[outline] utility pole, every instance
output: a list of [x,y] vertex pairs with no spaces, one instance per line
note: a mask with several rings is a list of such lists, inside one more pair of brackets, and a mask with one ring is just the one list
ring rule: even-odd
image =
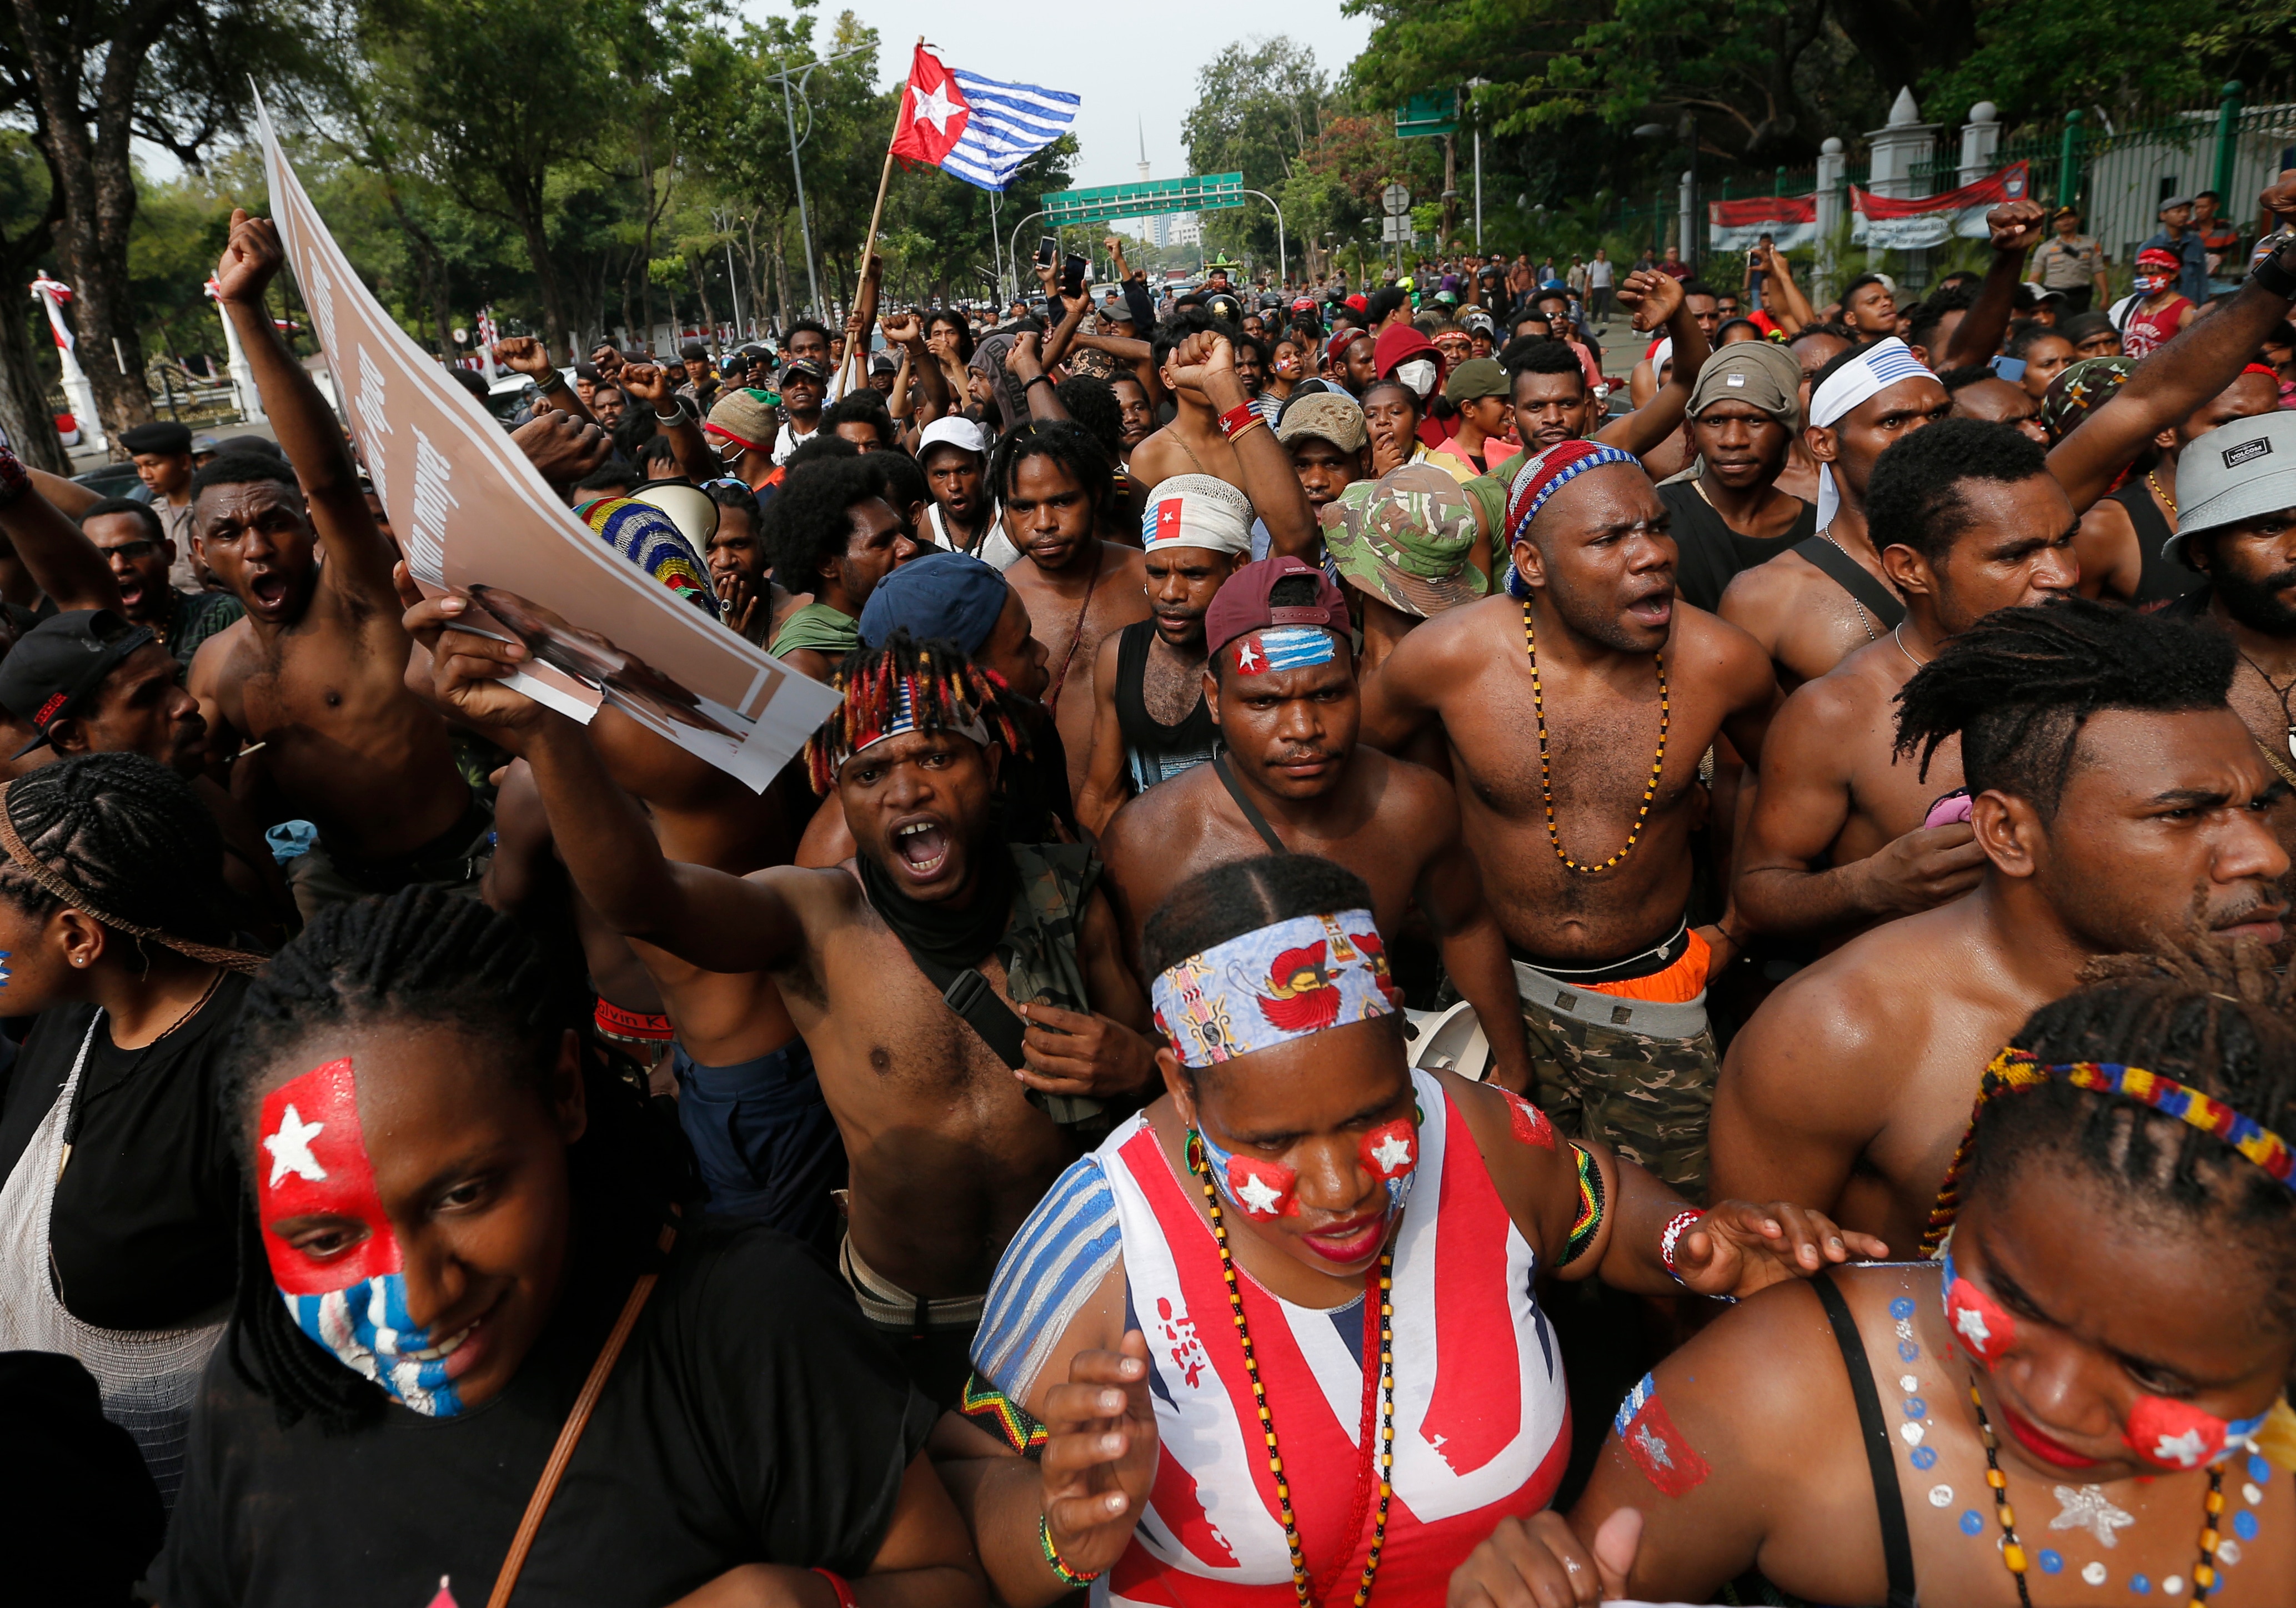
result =
[[1472,141],[1474,176],[1474,236],[1476,255],[1480,256],[1483,251],[1483,192],[1480,136],[1480,107],[1473,98],[1473,92],[1488,85],[1488,80],[1479,77],[1468,80],[1466,86],[1470,93],[1468,110],[1473,118]]

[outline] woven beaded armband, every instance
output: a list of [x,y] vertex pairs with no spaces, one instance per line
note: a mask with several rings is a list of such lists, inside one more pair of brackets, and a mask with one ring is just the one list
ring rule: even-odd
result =
[[1570,1265],[1587,1251],[1599,1230],[1604,1209],[1603,1186],[1599,1167],[1588,1150],[1573,1143],[1571,1147],[1576,1155],[1579,1200],[1578,1211],[1558,1267]]
[[1038,1456],[1049,1435],[1046,1427],[975,1372],[968,1375],[958,1405],[958,1412],[1025,1457]]

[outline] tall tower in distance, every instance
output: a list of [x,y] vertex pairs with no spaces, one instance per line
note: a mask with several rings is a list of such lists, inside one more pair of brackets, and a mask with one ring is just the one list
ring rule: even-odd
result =
[[1150,177],[1150,164],[1145,153],[1144,140],[1144,120],[1136,119],[1139,134],[1139,160],[1137,166],[1137,175],[1140,182],[1146,183]]

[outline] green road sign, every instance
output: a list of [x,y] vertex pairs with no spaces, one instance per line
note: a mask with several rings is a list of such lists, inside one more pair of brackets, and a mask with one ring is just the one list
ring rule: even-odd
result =
[[1395,134],[1398,138],[1436,136],[1453,134],[1458,127],[1457,95],[1454,89],[1410,96],[1406,105],[1395,112]]
[[1242,173],[1235,172],[1049,192],[1041,196],[1046,227],[1097,224],[1111,220],[1183,212],[1197,212],[1243,206],[1245,200]]

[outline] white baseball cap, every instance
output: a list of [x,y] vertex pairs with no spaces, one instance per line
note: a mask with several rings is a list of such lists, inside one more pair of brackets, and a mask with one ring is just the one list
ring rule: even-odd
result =
[[985,458],[988,452],[987,439],[980,423],[961,415],[949,415],[935,420],[922,431],[916,453],[920,463],[933,446],[947,445]]

